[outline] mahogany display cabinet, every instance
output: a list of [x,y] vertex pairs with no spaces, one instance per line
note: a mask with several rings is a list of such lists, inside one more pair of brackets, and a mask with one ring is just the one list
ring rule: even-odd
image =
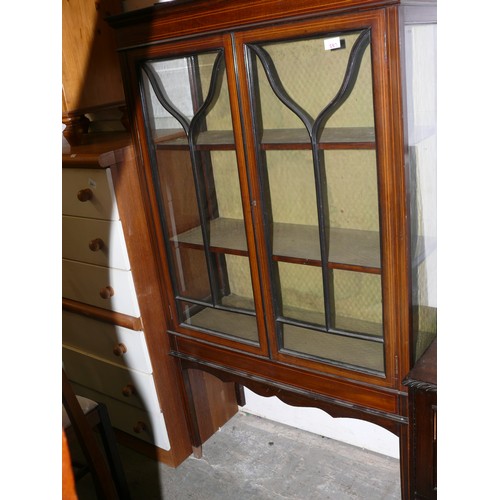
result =
[[[110,18],[116,32],[126,96],[140,168],[142,198],[148,202],[154,231],[151,237],[167,302],[170,355],[178,359],[183,370],[194,369],[208,372],[227,382],[235,382],[265,396],[275,395],[288,404],[321,408],[332,416],[360,418],[379,425],[399,436],[403,499],[412,497],[408,390],[402,381],[436,336],[436,217],[435,194],[436,160],[436,5],[432,2],[341,0],[183,1],[178,0]],[[195,417],[192,413],[193,443],[199,446]]]

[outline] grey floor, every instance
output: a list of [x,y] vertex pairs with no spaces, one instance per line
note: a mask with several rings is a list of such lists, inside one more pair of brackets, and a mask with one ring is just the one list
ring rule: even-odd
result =
[[[395,459],[244,413],[240,412],[203,445],[203,459],[189,458],[175,470],[120,446],[120,450],[133,500],[226,500],[265,499],[321,500],[325,499],[342,500],[360,499],[367,500],[385,500],[400,499],[399,461]],[[87,475],[77,485],[80,500],[95,499],[91,478]]]

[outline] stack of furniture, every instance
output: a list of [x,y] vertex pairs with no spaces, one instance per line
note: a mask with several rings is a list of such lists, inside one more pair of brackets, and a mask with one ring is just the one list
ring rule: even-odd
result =
[[[193,452],[189,413],[194,406],[201,413],[202,441],[206,439],[238,410],[234,384],[225,384],[212,377],[195,373],[185,376],[192,389],[188,398],[177,362],[168,356],[170,345],[166,334],[168,309],[158,274],[156,260],[149,243],[148,205],[138,194],[141,190],[136,159],[129,135],[118,120],[116,130],[109,130],[109,116],[120,116],[123,103],[112,102],[112,98],[123,93],[117,58],[109,28],[101,17],[111,12],[103,4],[72,0],[64,3],[63,31],[69,30],[83,14],[88,9],[97,9],[96,35],[85,38],[92,47],[89,52],[99,52],[99,44],[103,45],[100,55],[109,57],[108,71],[116,74],[103,78],[103,64],[95,67],[91,64],[68,68],[79,61],[67,55],[85,50],[77,36],[74,45],[63,45],[64,75],[79,72],[78,92],[72,84],[73,80],[63,78],[63,98],[75,108],[64,107],[63,122],[68,124],[68,117],[80,117],[71,124],[89,122],[85,130],[69,125],[65,130],[62,151],[62,257],[62,313],[63,365],[75,392],[107,406],[112,425],[118,430],[120,441],[175,467]],[[119,86],[102,95],[95,86],[100,77]],[[87,12],[84,32],[91,30],[94,16]],[[77,93],[87,97],[78,101]],[[66,33],[64,41],[72,38]]]

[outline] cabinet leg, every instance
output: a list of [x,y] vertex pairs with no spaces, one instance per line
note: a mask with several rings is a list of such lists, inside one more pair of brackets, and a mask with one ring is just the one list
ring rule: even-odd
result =
[[235,386],[236,401],[238,405],[238,406],[242,407],[246,405],[246,400],[244,391],[244,387],[240,384],[236,383]]
[[400,469],[401,491],[401,496],[402,500],[412,500],[411,487],[412,454],[410,447],[410,437],[409,426],[402,424],[400,428],[399,444],[400,452]]
[[188,413],[188,422],[190,430],[191,438],[193,448],[193,452],[196,456],[195,448],[200,450],[200,457],[196,457],[201,459],[201,451],[202,441],[197,417],[192,388],[191,381],[189,375],[188,369],[181,367],[185,391],[187,399]]
[[199,459],[201,459],[203,455],[202,451],[202,447],[201,445],[197,447],[193,446],[193,454],[194,458]]

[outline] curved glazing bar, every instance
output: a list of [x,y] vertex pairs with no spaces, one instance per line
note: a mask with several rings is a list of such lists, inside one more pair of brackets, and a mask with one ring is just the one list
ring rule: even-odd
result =
[[211,291],[211,298],[212,306],[220,305],[221,297],[220,289],[217,284],[216,269],[217,265],[215,256],[210,250],[210,215],[207,208],[209,204],[206,191],[203,187],[203,176],[202,159],[200,152],[196,150],[196,134],[210,107],[221,85],[224,63],[222,49],[217,54],[213,65],[209,88],[207,95],[199,108],[191,119],[185,116],[171,101],[157,74],[151,66],[151,62],[145,62],[142,67],[147,75],[156,96],[161,105],[178,120],[187,136],[188,140],[194,181],[196,188],[196,195],[204,249]]
[[[325,168],[324,152],[320,148],[320,137],[327,121],[342,105],[349,97],[356,83],[364,54],[370,43],[371,35],[370,29],[362,30],[352,47],[340,87],[336,94],[319,113],[315,119],[289,95],[281,79],[271,56],[262,45],[254,44],[247,44],[248,49],[256,55],[261,63],[268,81],[276,97],[301,120],[307,130],[311,143],[314,177],[317,205],[318,226],[322,276],[324,295],[323,293],[326,332],[336,334],[340,332],[348,336],[357,334],[344,332],[336,327],[335,314],[334,285],[329,264],[330,248],[330,226],[328,204],[327,178]],[[368,340],[381,341],[379,337],[368,336]],[[283,319],[279,314],[278,319]]]

